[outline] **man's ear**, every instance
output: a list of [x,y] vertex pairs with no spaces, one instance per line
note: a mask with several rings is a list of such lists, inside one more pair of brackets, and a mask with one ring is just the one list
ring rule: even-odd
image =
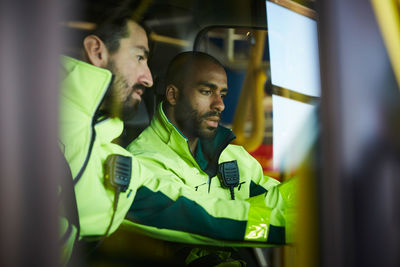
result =
[[104,43],[103,42],[98,36],[94,35],[90,35],[85,37],[83,44],[86,56],[89,62],[90,63],[98,67],[106,68],[108,61],[108,51]]
[[175,106],[177,102],[179,93],[179,91],[177,87],[171,84],[167,86],[166,91],[166,99],[169,103],[170,105]]

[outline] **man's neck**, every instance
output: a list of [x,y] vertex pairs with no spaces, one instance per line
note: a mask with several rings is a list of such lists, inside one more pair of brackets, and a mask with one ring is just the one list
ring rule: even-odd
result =
[[196,147],[198,142],[198,138],[196,137],[193,138],[186,135],[187,134],[180,129],[178,127],[178,125],[175,119],[174,118],[173,110],[164,106],[163,105],[164,112],[166,116],[171,123],[177,127],[181,133],[188,139],[188,144],[192,155],[194,156]]
[[188,144],[192,155],[194,156],[195,154],[196,147],[198,142],[198,138],[189,138],[188,140]]

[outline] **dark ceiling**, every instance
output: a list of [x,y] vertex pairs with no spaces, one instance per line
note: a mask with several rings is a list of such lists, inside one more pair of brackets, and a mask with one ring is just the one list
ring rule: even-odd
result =
[[[154,33],[161,36],[186,41],[189,45],[184,46],[166,42],[155,40],[151,37],[151,57],[149,63],[155,80],[162,76],[166,65],[173,56],[181,51],[193,49],[193,44],[197,34],[206,27],[212,25],[220,25],[251,26],[266,27],[265,4],[264,0],[217,0],[143,0],[145,1],[130,0],[136,5],[144,4],[144,19],[143,23]],[[83,1],[75,1],[74,6],[68,6],[67,21],[81,21],[97,23],[107,16],[109,10],[119,5],[123,5],[127,1],[99,0],[85,0]],[[77,42],[72,41],[69,49],[74,50],[73,46],[78,47]],[[75,32],[80,30],[73,29]]]
[[[110,9],[128,3],[132,3],[136,6],[142,6],[143,14],[143,23],[154,33],[166,37],[187,41],[191,46],[182,46],[165,42],[154,40],[151,45],[151,59],[149,63],[155,78],[161,73],[170,59],[177,53],[183,50],[193,49],[193,43],[197,35],[200,31],[208,26],[220,25],[229,26],[236,26],[257,27],[266,28],[265,0],[118,0],[75,0],[66,5],[66,21],[83,21],[96,23],[102,20],[108,14]],[[303,5],[314,8],[314,0],[296,0]]]

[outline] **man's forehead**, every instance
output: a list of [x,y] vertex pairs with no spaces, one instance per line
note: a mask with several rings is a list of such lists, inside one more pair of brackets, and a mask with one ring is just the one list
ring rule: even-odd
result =
[[190,67],[190,72],[189,76],[195,77],[193,76],[195,76],[199,78],[199,79],[203,79],[200,77],[204,77],[216,78],[219,80],[224,80],[225,82],[227,78],[225,69],[222,67],[210,61],[204,60],[199,60],[201,61],[194,62],[193,66]]
[[135,22],[131,20],[129,20],[127,26],[128,24],[129,37],[134,46],[137,46],[138,48],[146,50],[147,53],[149,49],[148,46],[148,40],[147,35],[144,29],[139,25]]
[[186,74],[184,78],[184,83],[187,90],[191,90],[198,86],[206,86],[212,89],[220,88],[221,89],[227,89],[227,78],[225,70],[220,66],[212,62],[203,62],[203,64],[194,64],[186,70]]
[[132,20],[128,20],[127,23],[127,24],[131,31],[143,32],[145,35],[145,31],[142,26],[139,25],[139,24]]

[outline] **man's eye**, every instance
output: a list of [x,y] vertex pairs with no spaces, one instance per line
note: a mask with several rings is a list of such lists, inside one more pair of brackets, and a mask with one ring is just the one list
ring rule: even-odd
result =
[[204,95],[210,95],[211,94],[211,90],[200,90],[200,93]]
[[137,59],[140,61],[145,59],[144,56],[140,55],[137,55]]
[[223,99],[228,95],[226,94],[222,94],[219,96]]

